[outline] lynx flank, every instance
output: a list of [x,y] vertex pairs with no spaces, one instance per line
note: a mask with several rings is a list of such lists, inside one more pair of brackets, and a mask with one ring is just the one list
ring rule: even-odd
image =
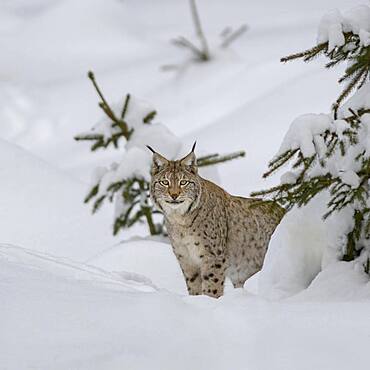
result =
[[166,226],[173,249],[178,260],[185,278],[189,295],[196,295],[203,294],[214,297],[220,297],[223,293],[225,276],[229,277],[235,287],[242,287],[245,281],[252,275],[261,269],[269,241],[272,234],[284,214],[284,209],[275,204],[255,199],[232,196],[215,184],[197,175],[197,166],[194,151],[195,143],[192,150],[184,159],[173,161],[168,160],[148,147],[153,152],[152,175],[150,190],[152,200],[158,209],[163,212]]

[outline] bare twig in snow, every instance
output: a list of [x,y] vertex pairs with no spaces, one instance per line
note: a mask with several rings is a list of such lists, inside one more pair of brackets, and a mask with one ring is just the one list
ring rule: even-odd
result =
[[206,61],[210,59],[208,44],[204,34],[202,28],[198,11],[196,5],[195,0],[190,0],[190,4],[191,8],[192,16],[194,23],[196,31],[196,33],[201,43],[202,47],[202,52],[203,60]]
[[223,35],[224,39],[221,44],[221,48],[226,48],[243,34],[248,30],[248,26],[245,24],[244,24],[239,27],[239,28],[234,31],[233,31],[229,28],[228,28],[224,30],[228,32],[224,32]]

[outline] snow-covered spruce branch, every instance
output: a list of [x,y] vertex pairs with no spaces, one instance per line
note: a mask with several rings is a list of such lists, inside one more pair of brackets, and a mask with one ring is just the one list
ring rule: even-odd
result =
[[225,162],[238,158],[246,156],[244,151],[237,151],[239,152],[232,153],[225,155],[221,155],[217,153],[215,154],[204,156],[202,158],[202,156],[197,159],[197,163],[198,167],[203,167],[216,164]]
[[[110,105],[104,96],[91,71],[88,75],[100,99],[99,105],[103,111],[105,116],[103,120],[94,125],[90,131],[75,136],[76,141],[86,141],[91,142],[91,150],[104,149],[112,144],[114,148],[122,149],[122,159],[117,163],[112,163],[109,168],[97,168],[94,174],[91,186],[85,199],[85,203],[92,203],[92,213],[97,212],[105,202],[115,203],[115,214],[113,226],[114,236],[121,230],[129,228],[137,223],[145,223],[151,235],[164,234],[163,221],[162,216],[154,209],[149,197],[149,189],[151,156],[146,148],[147,144],[166,151],[173,157],[177,156],[181,147],[180,141],[163,125],[154,121],[157,112],[149,104],[127,94],[120,105]],[[222,163],[246,155],[243,151],[223,155],[214,154],[198,157],[198,166],[203,167]]]
[[[281,62],[286,62],[301,58],[304,62],[309,62],[322,54],[329,59],[325,66],[327,68],[331,68],[342,62],[349,62],[343,75],[339,78],[338,82],[345,84],[341,93],[333,105],[335,115],[339,107],[353,90],[361,88],[368,79],[370,68],[370,47],[369,45],[370,35],[358,34],[353,31],[347,32],[341,30],[351,27],[345,21],[334,23],[324,19],[322,23],[328,22],[328,29],[330,25],[330,31],[327,31],[323,24],[322,28],[322,34],[319,33],[319,39],[328,39],[324,42],[322,42],[310,49],[281,58]],[[332,28],[336,29],[335,33]]]
[[336,120],[327,115],[315,115],[311,114],[298,117],[292,124],[277,155],[269,164],[269,170],[264,174],[265,178],[285,166],[290,165],[291,169],[281,176],[281,184],[265,190],[254,192],[252,196],[270,196],[275,201],[285,206],[288,210],[295,206],[304,206],[321,192],[327,190],[330,196],[327,205],[327,212],[323,215],[324,219],[346,208],[351,210],[354,220],[353,227],[347,235],[347,246],[342,258],[346,260],[352,260],[359,255],[365,246],[369,247],[370,227],[369,207],[370,155],[370,108],[361,108],[355,111],[349,107],[349,115]]

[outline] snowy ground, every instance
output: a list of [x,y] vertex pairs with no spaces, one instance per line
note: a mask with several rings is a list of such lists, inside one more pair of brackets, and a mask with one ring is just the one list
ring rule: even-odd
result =
[[[228,289],[219,301],[206,297],[187,297],[180,271],[168,244],[159,240],[144,239],[147,230],[139,227],[114,239],[110,234],[112,210],[106,207],[93,217],[82,202],[90,172],[98,164],[109,162],[118,153],[90,153],[87,146],[72,140],[72,136],[91,127],[100,117],[96,96],[86,77],[86,70],[93,69],[109,100],[119,102],[127,91],[157,106],[160,120],[189,144],[197,138],[199,150],[204,152],[246,150],[246,158],[219,167],[220,182],[231,193],[243,195],[268,184],[260,179],[267,162],[276,151],[291,121],[304,112],[326,112],[339,89],[334,84],[339,71],[323,71],[321,64],[305,65],[299,63],[279,65],[280,56],[313,45],[318,22],[323,13],[335,7],[344,9],[354,5],[353,0],[296,2],[292,0],[248,2],[237,0],[198,1],[215,58],[209,65],[189,65],[179,73],[159,71],[161,65],[186,61],[186,55],[169,44],[171,37],[193,34],[187,1],[49,0],[2,0],[0,7],[0,195],[0,369],[12,370],[31,369],[266,369],[346,369],[367,367],[370,338],[370,282],[353,264],[335,263],[327,265],[322,245],[330,245],[335,235],[327,235],[328,225],[323,223],[315,206],[299,211],[287,218],[274,236],[263,271],[239,290]],[[248,23],[250,30],[227,51],[217,49],[218,35],[224,26]]]
[[[109,273],[104,270],[12,246],[0,245],[0,283],[3,300],[1,307],[2,322],[0,364],[3,369],[228,369],[342,369],[361,368],[368,362],[367,345],[370,339],[369,302],[360,298],[370,294],[370,286],[353,275],[346,281],[335,282],[323,276],[315,293],[315,286],[289,300],[271,302],[242,289],[234,290],[217,301],[206,296],[190,297],[154,287],[143,275],[124,273]],[[163,246],[147,243],[148,254],[156,247],[159,251],[156,261],[175,265],[173,257],[165,254]],[[179,272],[169,270],[165,287],[177,289],[180,284]],[[366,291],[344,298],[343,291],[361,285]],[[164,274],[152,267],[147,274],[159,283]],[[334,275],[352,273],[345,263]]]

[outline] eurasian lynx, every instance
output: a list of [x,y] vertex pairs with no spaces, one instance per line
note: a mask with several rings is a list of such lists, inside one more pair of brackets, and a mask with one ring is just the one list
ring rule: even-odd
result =
[[185,278],[189,294],[193,295],[204,294],[214,297],[220,297],[223,293],[225,276],[229,277],[235,287],[241,287],[248,278],[261,269],[271,235],[285,213],[284,209],[273,203],[255,199],[232,196],[215,184],[197,175],[197,166],[194,151],[194,144],[192,151],[181,160],[173,161],[168,160],[149,147],[154,154],[151,173],[152,177],[150,189],[151,197],[155,205],[164,215],[166,226],[173,249],[178,260]]

